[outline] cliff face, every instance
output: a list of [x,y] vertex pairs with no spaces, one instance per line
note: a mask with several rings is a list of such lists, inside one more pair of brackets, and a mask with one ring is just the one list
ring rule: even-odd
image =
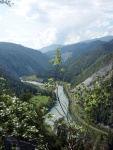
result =
[[91,83],[96,81],[98,78],[99,77],[104,77],[106,79],[111,77],[112,71],[112,63],[111,63],[106,66],[102,68],[97,72],[95,73],[84,81],[83,84],[86,86],[90,85]]

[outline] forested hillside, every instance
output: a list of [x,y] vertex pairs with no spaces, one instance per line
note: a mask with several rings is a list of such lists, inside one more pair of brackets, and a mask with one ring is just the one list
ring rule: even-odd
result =
[[[86,52],[82,54],[76,58],[76,55],[74,58],[74,51],[73,54],[73,61],[67,64],[62,65],[65,69],[65,73],[62,77],[62,73],[61,72],[57,70],[58,71],[57,75],[56,75],[58,79],[63,80],[67,82],[71,82],[72,87],[73,87],[82,82],[93,74],[97,72],[100,69],[108,65],[112,62],[113,54],[113,40],[109,42],[100,43],[102,42],[98,41],[94,41],[93,43],[89,43],[88,47],[87,47],[89,50],[89,52]],[[41,77],[46,79],[46,78],[50,77],[54,77],[55,75],[55,68],[53,69],[49,69],[51,70],[41,73],[37,73],[37,77]],[[100,46],[98,45],[99,43],[100,45]],[[95,49],[93,48],[96,47]],[[62,53],[61,54],[62,56]]]
[[[100,142],[102,147],[107,146],[112,147],[113,144],[111,140],[113,139],[112,135],[106,130],[105,125],[112,127],[113,117],[111,112],[113,103],[112,102],[113,95],[111,89],[112,91],[112,86],[107,86],[109,82],[112,83],[111,77],[105,84],[103,79],[101,85],[98,81],[98,86],[94,84],[94,90],[85,88],[85,87],[78,89],[78,91],[74,93],[73,97],[78,97],[74,99],[69,98],[69,109],[73,118],[77,115],[76,119],[74,121],[79,118],[76,123],[76,125],[70,123],[70,119],[65,122],[64,116],[58,120],[54,121],[54,129],[52,132],[50,127],[44,121],[47,116],[51,118],[51,114],[46,116],[44,115],[48,112],[47,108],[51,108],[55,103],[56,97],[60,102],[59,96],[55,97],[54,93],[54,89],[57,88],[58,80],[62,80],[70,82],[72,86],[74,86],[80,83],[92,74],[97,72],[101,68],[112,63],[113,48],[113,41],[105,43],[94,50],[86,53],[78,57],[74,61],[67,65],[62,65],[62,58],[58,47],[55,52],[56,58],[51,61],[54,67],[52,70],[38,73],[37,77],[38,76],[48,79],[46,85],[47,91],[38,89],[29,85],[21,83],[13,78],[10,74],[10,77],[1,67],[1,94],[0,96],[1,100],[0,107],[3,113],[2,118],[1,125],[5,124],[4,128],[1,128],[0,134],[4,133],[5,137],[2,141],[7,141],[12,137],[11,141],[14,147],[13,139],[17,141],[16,146],[21,147],[21,143],[28,142],[23,146],[25,147],[28,145],[32,147],[31,150],[35,147],[41,150],[43,146],[43,148],[50,150],[56,149],[60,150],[63,149],[70,150],[69,146],[74,149],[81,150],[88,150],[89,146],[92,149],[96,147],[96,150],[101,150],[100,148],[98,149]],[[11,95],[11,91],[13,88],[14,92],[20,99],[14,99],[13,95]],[[68,91],[67,93],[72,96],[72,93],[69,85],[65,84]],[[8,81],[8,86],[5,87],[4,81]],[[102,129],[100,124],[104,125],[104,129]],[[6,80],[2,80],[2,74]],[[2,143],[2,148],[4,147],[4,143]],[[76,80],[79,75],[80,79]],[[6,137],[8,132],[9,137]],[[94,140],[98,138],[98,141]],[[102,86],[103,90],[101,92]],[[109,139],[106,141],[107,137]],[[10,94],[10,96],[6,94]],[[65,106],[65,104],[61,106]],[[60,113],[58,109],[59,115]],[[50,78],[53,77],[54,79]],[[108,114],[110,117],[109,119]],[[88,127],[85,126],[88,125]]]
[[9,43],[1,42],[0,45],[0,66],[4,68],[6,72],[7,72],[16,77],[17,77],[25,75],[35,74],[35,73],[46,69],[51,66],[50,65],[48,61],[49,60],[47,56],[40,52],[40,51],[25,47],[20,45]]
[[[104,36],[106,37],[98,38],[86,41],[81,41],[83,42],[68,45],[64,45],[63,48],[61,45],[60,51],[62,55],[63,60],[64,62],[66,61],[66,57],[70,55],[72,56],[71,60],[73,60],[83,54],[87,52],[93,51],[94,49],[103,44],[112,40],[113,38],[113,36]],[[45,53],[49,58],[53,58],[55,57],[53,49],[52,51],[45,52]],[[46,50],[46,46],[44,49]],[[48,50],[48,47],[47,48]]]
[[[58,46],[58,44],[54,44],[47,46],[40,49],[39,50],[44,53],[46,53],[46,52],[55,50]],[[60,47],[63,47],[63,45],[60,45]]]
[[91,52],[87,53],[86,53],[83,55],[79,57],[74,61],[70,64],[69,65],[67,68],[67,72],[65,78],[66,80],[70,82],[71,80],[72,85],[76,85],[82,82],[94,73],[96,72],[103,67],[109,64],[110,63],[111,63],[113,56],[113,40],[111,41],[106,43],[100,46]]
[[[0,68],[0,84],[2,80],[1,79],[1,78],[5,79],[4,89],[5,88],[9,89],[8,92],[8,93],[12,93],[16,95],[18,98],[21,94],[25,93],[37,94],[35,93],[37,93],[39,89],[36,88],[27,84],[22,83],[20,80],[20,79],[15,78],[7,73],[3,68]],[[0,89],[1,90],[2,90],[2,86]],[[0,91],[1,92],[3,91]]]
[[[85,43],[85,42],[73,44],[64,46],[60,48],[60,50],[64,63],[66,60],[66,59],[69,55],[72,56],[71,60],[73,60],[83,54],[87,52],[93,51],[93,50],[104,43],[106,42],[101,41],[97,40],[99,41],[95,41],[90,43]],[[54,51],[50,51],[45,53],[49,58],[54,58],[55,54],[54,56]]]

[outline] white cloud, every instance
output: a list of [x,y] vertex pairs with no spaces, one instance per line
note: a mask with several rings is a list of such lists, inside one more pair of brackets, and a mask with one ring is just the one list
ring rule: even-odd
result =
[[97,20],[97,26],[100,27],[104,27],[109,26],[109,22],[107,21]]
[[[27,45],[29,47],[33,48],[38,49],[42,47],[42,45],[45,45],[46,46],[55,42],[56,38],[56,29],[52,28],[49,28],[42,31],[43,32],[37,31],[36,31],[35,35],[30,37],[31,36],[27,37],[20,37],[19,33],[17,33],[13,31],[6,31],[6,32],[8,36],[9,37],[5,37],[7,36],[0,38],[0,42],[1,41],[11,42],[15,43],[20,44],[20,43],[25,46]],[[16,37],[13,39],[13,42],[12,39],[12,37]]]
[[0,16],[0,20],[2,20],[3,19],[1,15]]
[[27,12],[29,12],[31,7],[30,4],[31,6],[32,1],[35,2],[33,1],[35,0],[30,1],[32,0],[20,0],[21,1],[16,1],[14,7],[11,9],[18,15],[26,16]]
[[37,48],[45,46],[53,43],[62,44],[77,42],[81,40],[84,40],[97,37],[100,37],[104,35],[112,34],[113,18],[113,9],[112,0],[69,0],[33,0],[15,0],[15,5],[10,9],[12,14],[9,15],[7,14],[6,20],[8,16],[9,18],[7,22],[5,21],[5,25],[8,21],[8,29],[7,30],[10,31],[6,33],[6,29],[4,26],[5,34],[5,36],[3,34],[3,38],[4,37],[8,36],[12,41],[19,42],[27,46],[27,45],[31,47]]
[[41,45],[45,45],[46,46],[50,44],[55,43],[56,39],[57,30],[55,28],[49,27],[51,28],[47,28],[41,32],[39,31],[36,32],[37,36],[37,46],[41,48]]

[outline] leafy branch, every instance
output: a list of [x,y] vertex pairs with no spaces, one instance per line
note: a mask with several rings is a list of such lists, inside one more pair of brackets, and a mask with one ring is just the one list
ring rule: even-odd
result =
[[5,4],[11,7],[11,6],[15,4],[13,3],[9,0],[0,0],[0,4]]

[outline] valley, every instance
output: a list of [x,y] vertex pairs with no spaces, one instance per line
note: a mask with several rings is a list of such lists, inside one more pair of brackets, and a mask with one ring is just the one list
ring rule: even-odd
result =
[[[87,150],[87,148],[98,150],[100,142],[104,148],[104,145],[112,148],[113,144],[109,139],[113,139],[112,133],[113,117],[113,67],[113,40],[107,40],[104,41],[100,39],[92,41],[57,47],[55,51],[49,51],[45,53],[19,45],[11,43],[0,43],[0,82],[1,86],[0,91],[0,108],[2,121],[0,122],[1,124],[0,134],[9,134],[9,137],[12,137],[20,143],[19,141],[27,142],[32,148],[35,147],[45,147],[45,143],[47,143],[48,150],[59,149],[68,150],[66,147],[70,145],[78,150]],[[70,53],[71,55],[68,60],[66,58]],[[104,127],[109,126],[109,131]],[[45,46],[44,51],[47,50]],[[5,124],[4,128],[1,127]],[[37,143],[41,143],[38,146]],[[111,150],[110,148],[105,150]]]
[[[47,119],[45,120],[47,124],[48,123],[50,125],[54,125],[54,121],[59,119],[60,118],[64,116],[65,117],[66,117],[60,105],[58,100],[56,100],[55,104],[50,110],[48,113],[48,115],[51,114],[55,117],[52,118],[53,121],[52,121],[49,119]],[[63,86],[59,85],[58,88],[58,96],[60,100],[62,106],[65,111],[66,114],[69,115],[68,104],[68,102],[69,104],[68,99],[64,93],[63,88]],[[21,80],[22,82],[26,82],[34,85],[38,85],[41,89],[43,85],[44,88],[46,86],[42,83],[34,81],[25,81]],[[37,98],[36,96],[35,99],[39,100],[38,96]],[[43,98],[42,96],[42,99],[44,102]]]
[[83,0],[77,1],[73,0],[69,1],[59,0],[56,1],[46,0],[39,1],[35,0],[0,0],[0,150],[113,150],[113,2],[105,0]]

